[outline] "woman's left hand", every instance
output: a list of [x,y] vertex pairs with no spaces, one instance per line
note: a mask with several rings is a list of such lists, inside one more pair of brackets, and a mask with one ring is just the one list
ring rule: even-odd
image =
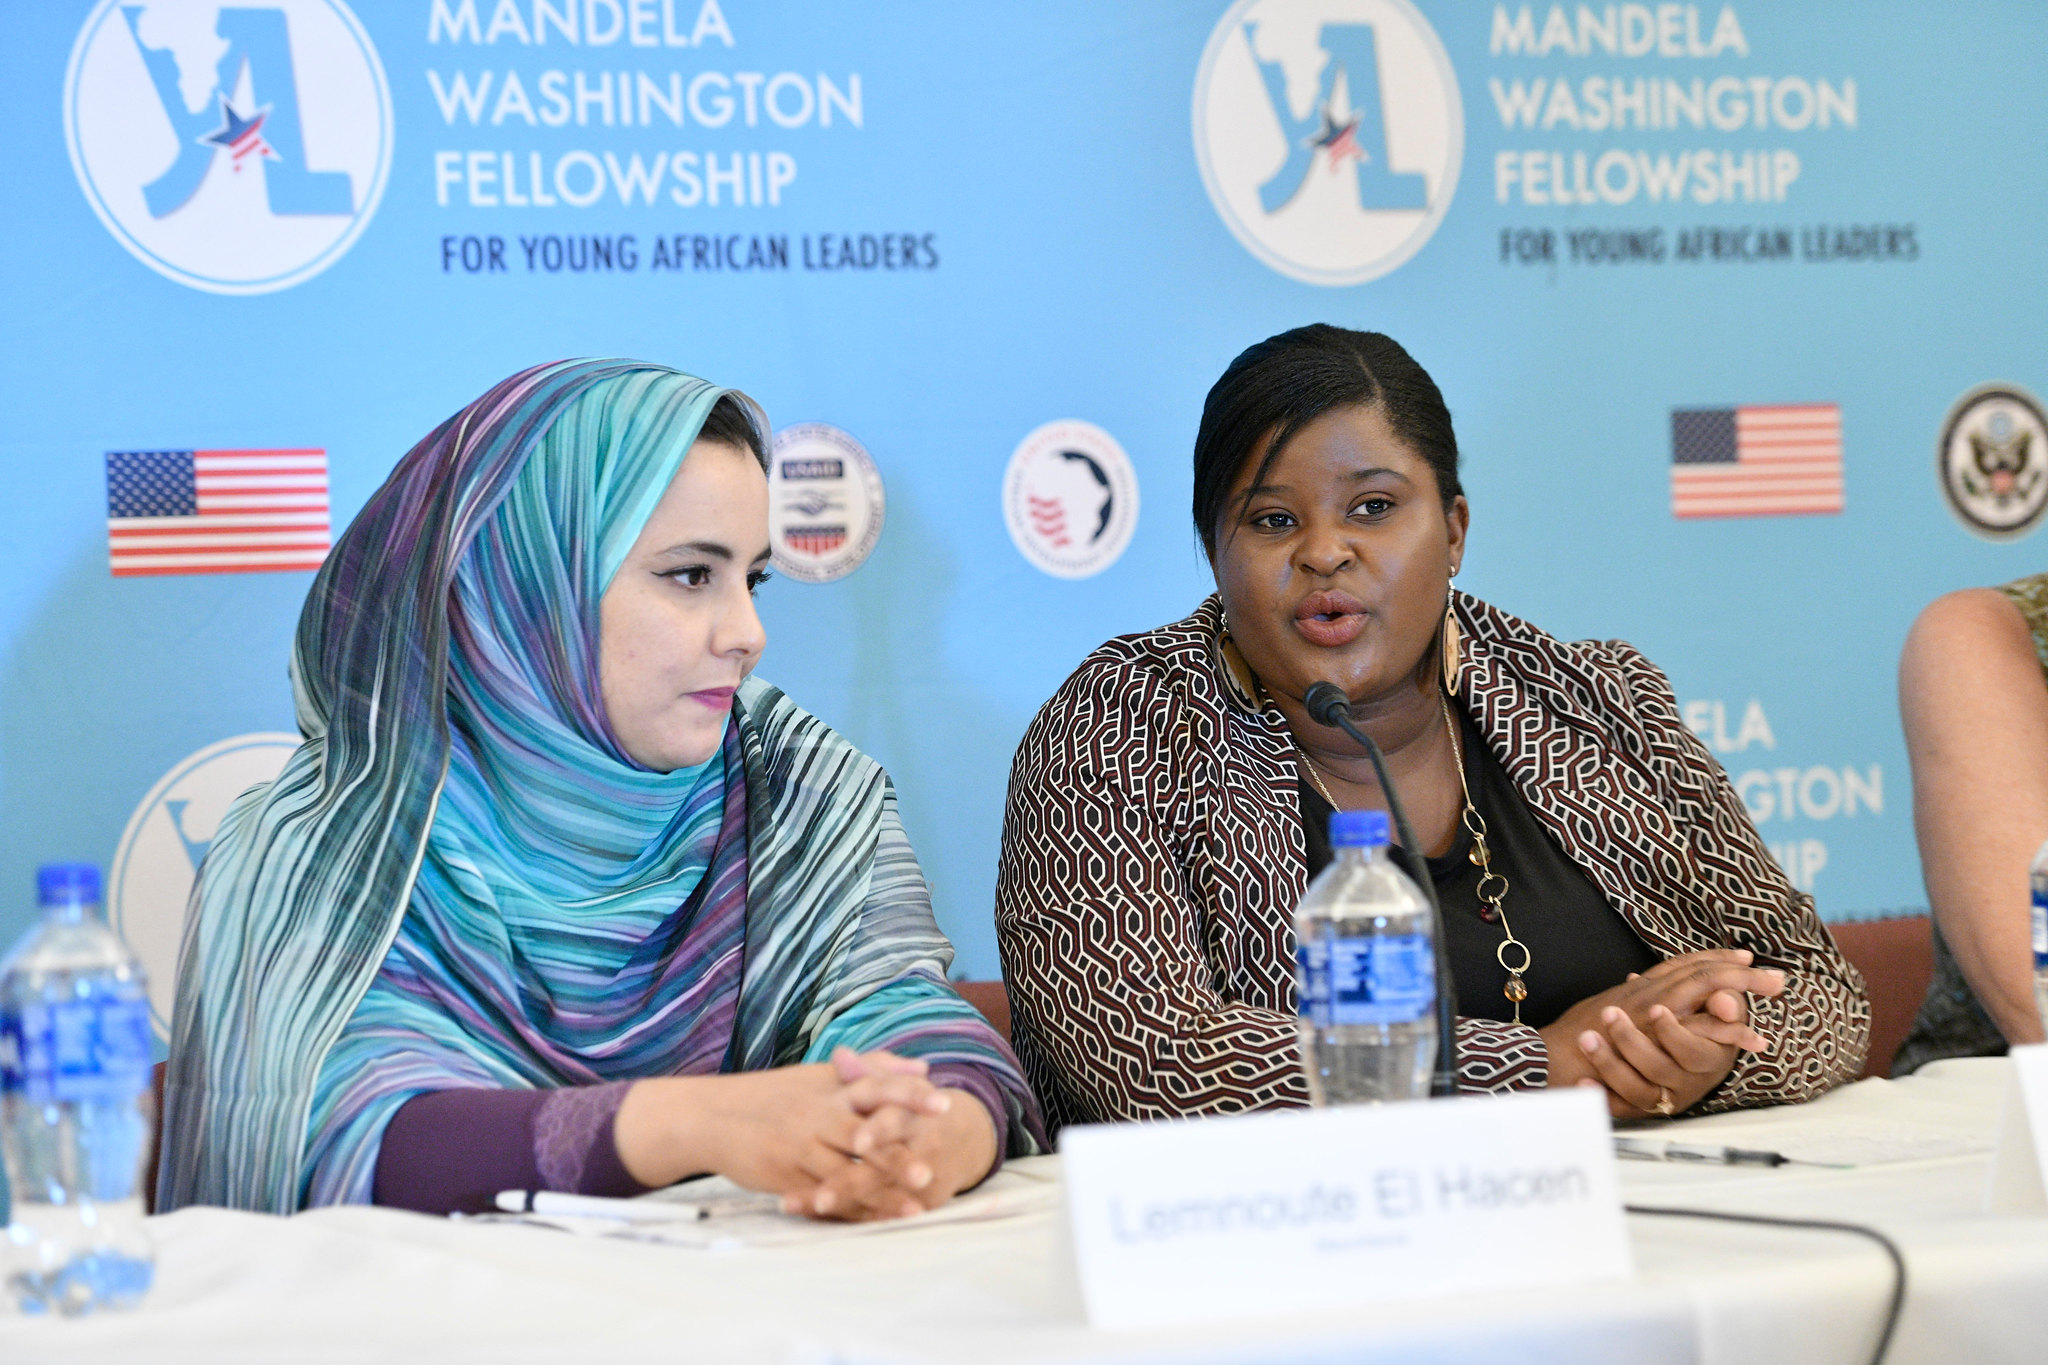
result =
[[1581,1052],[1609,1094],[1610,1112],[1616,1118],[1668,1117],[1688,1110],[1729,1074],[1741,1050],[1758,1050],[1764,1041],[1746,1026],[1747,1003],[1724,991],[1710,998],[1701,1011],[1681,1019],[1664,1004],[1652,1005],[1640,1025],[1626,1010],[1612,1005],[1601,1011],[1598,1028],[1583,1031],[1577,1040]]
[[1550,1085],[1600,1085],[1608,1091],[1614,1117],[1669,1116],[1693,1105],[1729,1073],[1739,1050],[1766,1051],[1769,1042],[1748,1026],[1747,992],[1772,997],[1786,989],[1782,970],[1755,968],[1749,950],[1717,949],[1689,953],[1665,960],[1576,1005],[1540,1030],[1550,1054]]
[[[952,1102],[943,1113],[916,1112],[887,1102],[868,1109],[852,1137],[852,1153],[858,1160],[809,1191],[784,1197],[785,1209],[818,1217],[890,1215],[909,1216],[941,1205],[958,1192],[981,1181],[997,1157],[998,1130],[992,1116],[970,1092],[955,1088],[946,1091]],[[924,1064],[883,1052],[861,1054],[840,1047],[830,1059],[839,1081],[849,1085],[867,1076],[924,1072]]]

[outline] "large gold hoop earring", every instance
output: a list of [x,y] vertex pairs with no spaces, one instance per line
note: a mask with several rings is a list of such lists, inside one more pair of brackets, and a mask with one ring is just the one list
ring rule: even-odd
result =
[[1442,646],[1442,665],[1443,681],[1446,694],[1453,697],[1457,696],[1461,661],[1461,641],[1459,628],[1452,608],[1447,604],[1441,638]]

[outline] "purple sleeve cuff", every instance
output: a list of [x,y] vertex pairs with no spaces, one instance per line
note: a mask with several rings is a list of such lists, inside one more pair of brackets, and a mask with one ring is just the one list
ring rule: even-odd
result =
[[961,1089],[976,1098],[987,1111],[996,1131],[996,1156],[994,1162],[975,1184],[979,1184],[1000,1170],[1014,1138],[1008,1107],[1004,1102],[1003,1092],[986,1070],[975,1065],[953,1062],[941,1062],[929,1066],[928,1078],[936,1087]]
[[612,1196],[634,1195],[646,1190],[624,1168],[614,1143],[612,1123],[630,1082],[545,1090],[471,1088],[422,1093],[401,1106],[384,1129],[371,1195],[375,1204],[437,1214],[486,1211],[494,1207],[494,1194],[507,1189],[544,1189]]
[[625,1170],[614,1141],[614,1119],[632,1082],[615,1082],[596,1086],[566,1088],[550,1091],[533,1118],[532,1144],[542,1189],[624,1198],[647,1190]]

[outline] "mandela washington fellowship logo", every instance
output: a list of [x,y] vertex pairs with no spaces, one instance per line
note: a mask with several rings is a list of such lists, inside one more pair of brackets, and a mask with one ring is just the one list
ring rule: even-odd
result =
[[391,159],[393,119],[384,72],[363,27],[341,0],[277,0],[245,5],[206,0],[101,0],[84,24],[72,52],[64,92],[64,121],[72,164],[87,198],[105,227],[138,259],[176,282],[218,294],[257,294],[283,289],[318,274],[345,253],[368,224],[384,189]]
[[1116,561],[1131,540],[1138,516],[1138,487],[1132,464],[1121,446],[1103,429],[1085,421],[1063,420],[1045,424],[1029,434],[1014,452],[1005,475],[1004,498],[1009,531],[1020,552],[1038,568],[1056,577],[1076,579],[1094,575]]
[[1976,388],[1959,400],[1947,418],[1937,450],[1937,473],[1950,507],[1969,530],[1987,539],[2004,540],[2019,537],[2033,529],[2048,506],[2048,423],[2034,397],[2013,385],[1998,384]]
[[137,807],[124,830],[111,867],[107,904],[108,920],[135,953],[147,974],[153,1023],[160,1037],[168,1038],[178,956],[188,899],[201,861],[231,803],[249,788],[274,780],[302,741],[288,733],[253,733],[220,741],[186,757],[155,784]]
[[1394,270],[1419,250],[1442,220],[1455,190],[1463,155],[1463,115],[1455,74],[1435,32],[1408,0],[1236,0],[1215,28],[1201,58],[1193,98],[1193,137],[1202,178],[1215,209],[1243,246],[1276,271],[1309,284],[1340,286],[1365,282]]
[[775,435],[769,475],[771,539],[774,566],[791,577],[805,582],[824,583],[848,576],[868,558],[881,534],[885,509],[884,486],[872,457],[852,435],[825,423],[802,423],[781,430]]

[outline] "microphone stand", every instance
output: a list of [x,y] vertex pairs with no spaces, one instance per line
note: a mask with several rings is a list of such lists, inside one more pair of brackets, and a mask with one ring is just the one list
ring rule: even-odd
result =
[[1431,1085],[1431,1097],[1454,1097],[1457,1093],[1457,1043],[1454,983],[1450,971],[1443,914],[1430,873],[1385,766],[1383,753],[1377,743],[1351,720],[1349,698],[1334,683],[1320,682],[1310,687],[1304,699],[1313,718],[1322,725],[1340,729],[1365,749],[1387,801],[1409,874],[1425,896],[1433,918],[1433,941],[1437,987],[1436,1010],[1439,1039]]

